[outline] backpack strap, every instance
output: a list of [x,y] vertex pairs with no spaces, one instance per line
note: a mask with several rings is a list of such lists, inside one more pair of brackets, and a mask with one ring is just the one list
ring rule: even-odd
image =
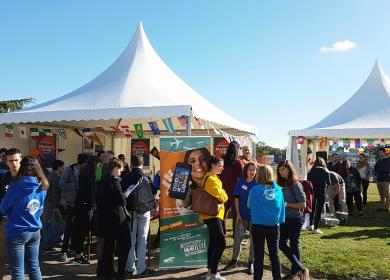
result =
[[127,187],[125,191],[123,193],[126,199],[127,198],[128,198],[131,193],[142,183],[144,176],[142,176],[138,181],[136,184],[133,184]]

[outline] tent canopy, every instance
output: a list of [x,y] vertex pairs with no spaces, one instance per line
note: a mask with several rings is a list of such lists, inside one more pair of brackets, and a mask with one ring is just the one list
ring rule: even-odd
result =
[[[212,123],[217,127],[238,135],[250,133],[257,133],[257,129],[250,125],[240,122],[227,114],[201,96],[177,76],[162,60],[155,51],[144,32],[142,23],[139,23],[136,32],[127,47],[115,62],[107,69],[94,79],[78,89],[70,93],[47,102],[19,111],[0,115],[0,123],[39,123],[62,127],[106,127],[146,122],[163,119],[168,117],[185,115],[192,116]],[[178,123],[174,121],[174,125],[180,127]]]
[[318,123],[306,129],[290,131],[290,136],[317,136],[340,137],[381,137],[390,135],[390,83],[388,79],[377,62],[375,62],[374,66],[368,78],[355,94],[337,109]]

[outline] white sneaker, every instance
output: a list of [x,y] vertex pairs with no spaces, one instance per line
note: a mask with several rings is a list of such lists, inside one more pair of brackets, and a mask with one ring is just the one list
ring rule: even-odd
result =
[[323,234],[323,232],[319,229],[314,229],[313,232],[315,234]]
[[208,280],[226,280],[226,278],[222,277],[218,272],[215,276],[207,275],[209,276],[205,279]]

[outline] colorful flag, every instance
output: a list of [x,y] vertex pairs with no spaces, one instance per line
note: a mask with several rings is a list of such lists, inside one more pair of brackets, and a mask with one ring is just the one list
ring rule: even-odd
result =
[[188,116],[183,115],[178,117],[177,118],[180,124],[183,128],[187,127]]
[[43,129],[43,132],[45,136],[53,136],[53,134],[51,130],[52,129]]
[[374,143],[374,139],[367,139],[368,148],[374,148],[375,147]]
[[360,139],[355,139],[355,148],[357,149],[361,148],[361,143]]
[[65,129],[61,128],[57,129],[58,134],[62,137],[62,138],[67,139],[67,133]]
[[4,136],[8,138],[12,138],[13,136],[13,125],[9,124],[6,124],[5,127],[5,131]]
[[153,122],[148,122],[149,125],[153,135],[160,135],[160,130],[156,121],[151,121]]
[[120,126],[120,127],[126,138],[131,138],[132,136],[132,134],[129,126],[127,125],[123,126]]
[[206,127],[204,121],[196,117],[194,117],[195,120],[197,124],[200,129],[206,129]]
[[93,135],[93,142],[94,140],[97,144],[102,145],[102,142],[99,136],[95,133]]
[[31,139],[35,141],[39,140],[39,129],[37,128],[30,128],[30,133]]
[[21,139],[27,139],[27,132],[26,127],[19,127],[19,135]]
[[121,129],[116,126],[111,126],[109,127],[113,129],[115,133],[122,133],[122,131],[120,130]]
[[175,132],[174,127],[172,123],[172,122],[171,118],[167,118],[169,119],[164,119],[162,120],[164,125],[169,133],[171,134]]
[[343,141],[343,147],[345,148],[349,148],[350,144],[350,140],[348,138],[344,138]]
[[144,138],[144,134],[142,126],[142,124],[134,124],[135,129],[137,136],[138,139],[140,139]]
[[95,140],[94,139],[93,135],[92,134],[92,130],[89,128],[84,128],[83,130],[82,128],[82,132],[85,137],[91,141]]

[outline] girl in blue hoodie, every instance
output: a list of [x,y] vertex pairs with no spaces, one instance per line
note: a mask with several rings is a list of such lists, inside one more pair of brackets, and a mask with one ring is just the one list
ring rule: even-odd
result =
[[43,204],[48,186],[48,182],[37,160],[31,156],[27,156],[22,159],[16,180],[9,185],[0,207],[0,213],[8,215],[8,222],[6,228],[7,250],[8,259],[11,276],[13,280],[24,280],[24,265],[26,264],[30,280],[42,280],[38,257],[39,255],[40,231],[42,225],[40,218],[43,211]]
[[283,193],[281,189],[273,180],[273,173],[272,168],[268,165],[263,165],[259,167],[256,179],[258,185],[253,186],[249,193],[248,202],[248,207],[250,211],[252,222],[252,228],[251,232],[254,246],[254,280],[258,280],[262,279],[263,273],[264,251],[265,240],[266,241],[272,266],[272,275],[274,280],[278,280],[281,279],[281,272],[280,261],[278,253],[279,249],[279,238],[280,234],[279,225],[285,221],[285,210]]

